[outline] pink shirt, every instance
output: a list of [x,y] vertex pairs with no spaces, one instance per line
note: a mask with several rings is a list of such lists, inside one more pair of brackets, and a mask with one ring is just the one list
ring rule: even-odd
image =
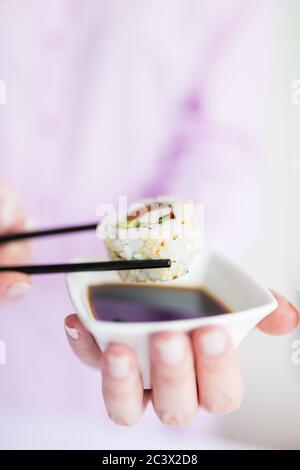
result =
[[[84,0],[56,0],[45,2],[37,0],[3,0],[0,4],[0,78],[6,82],[7,104],[0,107],[0,157],[1,177],[19,189],[32,215],[44,226],[94,220],[97,205],[101,202],[115,202],[119,195],[128,195],[129,199],[166,193],[190,196],[206,206],[206,238],[211,245],[235,255],[243,249],[257,210],[255,181],[258,158],[259,133],[257,117],[267,83],[268,43],[268,1],[219,0]],[[65,340],[63,328],[63,317],[72,311],[62,278],[37,278],[31,293],[24,300],[1,307],[0,336],[7,344],[7,367],[0,366],[0,404],[93,415],[99,407],[99,376],[76,362]],[[72,256],[98,255],[98,241],[91,235],[39,241],[35,261],[61,261]]]

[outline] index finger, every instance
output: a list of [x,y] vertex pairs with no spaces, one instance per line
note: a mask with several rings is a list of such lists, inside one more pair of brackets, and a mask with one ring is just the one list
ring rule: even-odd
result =
[[29,290],[31,286],[31,282],[30,278],[26,275],[21,273],[12,272],[0,273],[0,300],[4,298],[5,299],[13,299],[21,296],[25,294]]
[[19,225],[24,223],[25,219],[25,212],[23,206],[18,197],[10,188],[1,184],[0,187],[0,232],[4,233],[8,231],[14,231],[15,227]]
[[[25,274],[14,272],[12,267],[12,272],[2,273],[0,275],[0,298],[11,299],[18,297],[26,293],[31,288],[31,279]],[[0,245],[0,264],[10,266],[27,263],[30,258],[31,251],[30,250],[30,246],[26,243],[10,243],[8,244]],[[12,231],[17,231],[23,228],[28,229],[27,225],[22,224],[19,229],[17,225],[10,230]]]

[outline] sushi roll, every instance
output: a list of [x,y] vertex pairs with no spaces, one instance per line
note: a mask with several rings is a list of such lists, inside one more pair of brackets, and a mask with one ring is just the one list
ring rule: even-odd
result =
[[99,227],[100,235],[104,240],[111,260],[141,260],[171,258],[172,264],[170,268],[142,270],[132,270],[119,272],[121,278],[125,281],[136,282],[159,281],[166,281],[173,280],[185,274],[191,261],[200,250],[202,245],[203,232],[202,219],[200,212],[191,200],[161,197],[153,200],[148,199],[132,205],[125,214],[120,214],[116,217],[106,218]]

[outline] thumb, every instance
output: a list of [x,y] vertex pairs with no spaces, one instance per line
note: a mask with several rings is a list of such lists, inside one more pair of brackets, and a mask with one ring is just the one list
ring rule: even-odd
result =
[[101,352],[94,338],[86,329],[81,322],[77,314],[73,314],[66,317],[64,324],[66,334],[70,345],[74,353],[81,361],[90,366],[96,368],[100,369]]

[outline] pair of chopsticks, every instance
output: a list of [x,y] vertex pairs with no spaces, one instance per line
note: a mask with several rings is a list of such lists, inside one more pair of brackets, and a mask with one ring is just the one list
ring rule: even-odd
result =
[[[104,271],[143,269],[150,269],[169,268],[171,265],[171,260],[167,259],[158,259],[156,260],[128,260],[97,262],[71,263],[46,265],[10,266],[0,266],[0,273],[7,272],[19,272],[31,275],[53,274],[62,273],[81,272]],[[0,245],[8,243],[37,238],[75,233],[96,230],[98,224],[93,223],[82,225],[56,228],[37,231],[11,233],[0,236]]]

